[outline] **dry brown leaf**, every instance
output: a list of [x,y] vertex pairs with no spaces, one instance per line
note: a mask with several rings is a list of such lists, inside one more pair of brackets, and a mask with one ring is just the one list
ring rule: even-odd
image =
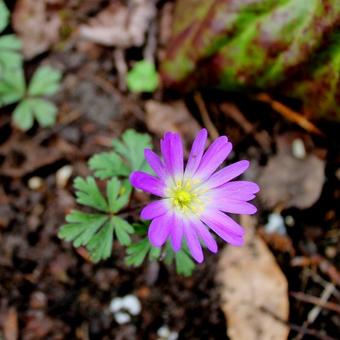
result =
[[147,0],[134,0],[129,7],[125,6],[118,2],[113,3],[106,8],[94,18],[90,20],[89,24],[81,26],[79,31],[80,37],[90,40],[94,42],[108,46],[112,46],[124,48],[143,45],[145,38],[145,34],[149,26],[151,21],[156,16],[156,9],[153,1]]
[[20,38],[23,44],[23,52],[25,59],[30,59],[46,51],[59,40],[59,30],[61,26],[61,20],[57,12],[48,10],[48,0],[18,0],[15,7],[12,17],[13,28]]
[[278,151],[276,155],[270,159],[265,167],[259,171],[259,175],[257,181],[261,188],[260,197],[265,206],[270,209],[278,205],[282,208],[295,207],[302,209],[310,208],[318,199],[321,193],[325,177],[325,162],[312,154],[307,154],[305,157],[299,158],[293,156],[292,146],[292,142],[288,140],[290,136],[287,134],[280,137],[277,141]]
[[[288,338],[289,329],[285,323],[288,318],[289,309],[288,290],[287,280],[276,263],[275,259],[263,240],[256,235],[252,226],[247,228],[246,244],[242,247],[227,247],[223,250],[218,264],[217,277],[217,281],[221,288],[222,309],[225,314],[227,321],[227,333],[231,340],[283,340]],[[253,224],[250,222],[242,224]]]
[[188,141],[192,141],[197,133],[200,129],[200,127],[196,120],[194,119],[186,107],[183,101],[177,101],[166,104],[158,102],[153,100],[148,100],[145,105],[146,113],[146,123],[150,131],[151,131],[161,137],[165,132],[170,131],[178,132],[182,134],[183,138]]

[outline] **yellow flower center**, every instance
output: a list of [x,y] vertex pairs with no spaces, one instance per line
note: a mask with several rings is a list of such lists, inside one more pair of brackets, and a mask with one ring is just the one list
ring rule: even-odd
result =
[[189,180],[184,181],[177,181],[175,186],[168,189],[168,196],[170,199],[173,207],[183,212],[189,212],[198,213],[203,210],[203,204],[199,197],[199,191],[198,193],[194,185],[199,184]]

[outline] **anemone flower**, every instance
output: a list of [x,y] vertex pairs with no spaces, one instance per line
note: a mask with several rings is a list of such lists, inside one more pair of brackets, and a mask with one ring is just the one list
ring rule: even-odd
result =
[[259,189],[257,184],[247,181],[231,181],[246,171],[249,166],[249,161],[242,160],[217,170],[232,151],[232,145],[226,136],[219,136],[204,153],[207,137],[207,129],[202,129],[195,138],[186,166],[184,167],[183,145],[180,137],[177,133],[167,132],[160,143],[162,158],[149,149],[145,149],[145,157],[156,176],[139,171],[133,172],[130,177],[131,184],[136,188],[152,194],[160,198],[145,206],[141,212],[142,219],[151,220],[148,232],[148,238],[153,246],[160,247],[169,239],[174,252],[181,250],[184,239],[193,258],[199,263],[203,261],[202,242],[211,252],[216,253],[218,249],[217,242],[210,232],[212,231],[226,242],[236,246],[241,246],[244,241],[244,229],[227,214],[253,214],[257,211],[256,207],[248,202],[254,198]]

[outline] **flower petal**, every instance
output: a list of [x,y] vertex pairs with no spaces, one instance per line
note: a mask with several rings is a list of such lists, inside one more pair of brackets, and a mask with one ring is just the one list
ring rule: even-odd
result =
[[257,208],[253,205],[247,202],[225,198],[220,198],[216,200],[214,200],[211,204],[211,208],[214,208],[220,210],[224,212],[236,214],[254,214],[257,212]]
[[185,176],[192,176],[196,171],[199,165],[203,155],[207,138],[207,131],[206,129],[202,129],[197,135],[193,143],[189,156],[185,171]]
[[157,178],[146,173],[139,171],[134,171],[130,176],[130,183],[136,188],[155,195],[158,196],[163,197],[164,195],[164,190],[165,188],[163,183]]
[[164,181],[165,181],[168,176],[164,166],[161,161],[158,155],[151,150],[149,149],[145,149],[144,152],[145,157],[148,163],[158,177]]
[[153,202],[152,202],[145,206],[142,210],[140,215],[142,219],[146,220],[150,220],[163,215],[168,212],[168,208],[166,202],[168,200],[158,200]]
[[171,216],[172,215],[166,214],[152,220],[148,230],[148,237],[149,239],[151,244],[156,247],[161,247],[166,241],[169,235],[171,228],[172,224],[171,223]]
[[258,193],[260,190],[259,186],[255,183],[247,181],[232,181],[234,182],[229,182],[211,191],[214,193],[214,197],[218,196],[220,197],[224,197],[236,200],[243,200],[248,201],[254,198],[255,196],[254,194]]
[[203,262],[204,257],[203,254],[202,248],[195,231],[195,227],[188,221],[187,220],[184,224],[184,233],[187,243],[190,252],[193,258],[199,263]]
[[211,252],[216,253],[218,249],[218,246],[216,241],[207,228],[201,221],[197,219],[198,220],[194,220],[192,224],[194,226],[197,233],[200,239],[204,242],[206,246]]
[[162,154],[165,164],[166,169],[174,178],[178,177],[182,177],[183,173],[183,147],[182,142],[180,137],[177,133],[167,132],[164,137],[161,141],[161,150]]
[[202,157],[199,167],[194,176],[199,179],[203,180],[207,178],[220,166],[230,153],[232,149],[232,144],[228,140],[227,136],[221,136],[216,139],[210,146]]
[[242,245],[243,243],[244,229],[237,223],[228,216],[220,211],[212,209],[206,211],[202,214],[201,219],[204,223],[225,241],[231,244],[236,245]]
[[184,228],[182,220],[178,217],[179,216],[174,215],[173,223],[170,236],[171,245],[175,252],[177,252],[181,249],[183,234],[183,228]]
[[204,182],[204,186],[208,189],[219,187],[229,181],[238,176],[248,169],[250,163],[246,160],[242,160],[226,167],[225,167],[213,175],[206,181]]

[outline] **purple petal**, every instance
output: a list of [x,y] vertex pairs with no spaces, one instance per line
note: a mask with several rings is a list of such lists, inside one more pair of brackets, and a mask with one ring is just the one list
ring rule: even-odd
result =
[[256,183],[245,181],[232,181],[234,182],[229,182],[217,188],[211,190],[209,194],[210,197],[215,200],[219,200],[220,198],[224,198],[236,200],[240,200],[247,201],[251,200],[255,197],[255,193],[259,192],[260,188]]
[[175,215],[174,216],[173,223],[171,231],[170,239],[172,247],[173,248],[175,252],[177,252],[181,249],[183,234],[183,227],[184,229],[183,223],[181,219]]
[[130,183],[136,188],[155,195],[160,197],[164,196],[164,184],[157,178],[146,173],[139,171],[134,171],[130,176]]
[[227,182],[238,176],[248,169],[249,165],[249,161],[243,160],[242,160],[226,167],[225,167],[213,175],[206,181],[205,180],[204,186],[210,189],[218,187]]
[[166,202],[166,200],[159,200],[151,203],[145,206],[142,211],[140,215],[142,219],[146,220],[150,220],[163,215],[168,212],[168,208]]
[[192,176],[196,171],[200,163],[204,151],[207,138],[207,131],[206,129],[202,129],[197,135],[193,143],[188,160],[185,171],[185,175],[188,176]]
[[195,227],[189,222],[187,221],[184,225],[184,233],[187,243],[188,247],[193,258],[199,263],[203,262],[204,257],[203,254],[202,248],[195,231]]
[[257,208],[253,205],[247,202],[225,198],[220,198],[216,200],[214,200],[210,205],[216,209],[229,213],[238,214],[254,214],[257,212]]
[[151,150],[149,149],[145,149],[144,154],[147,161],[150,166],[159,178],[165,181],[167,177],[168,177],[165,169],[158,155]]
[[220,166],[230,153],[232,149],[232,144],[228,140],[226,136],[219,137],[212,143],[203,156],[198,169],[194,176],[202,180],[207,178]]
[[206,210],[204,214],[202,214],[201,219],[204,223],[225,241],[231,244],[236,245],[242,245],[243,241],[244,229],[237,223],[225,214],[217,210],[209,209],[211,210]]
[[208,230],[206,226],[199,220],[194,220],[193,223],[192,223],[200,239],[204,242],[206,246],[211,252],[216,253],[218,249],[218,246],[215,240],[211,234]]
[[168,214],[153,219],[149,227],[148,232],[148,237],[150,241],[151,244],[156,247],[161,247],[166,241],[169,235],[171,228],[172,224],[171,223],[172,217]]
[[176,133],[167,132],[164,137],[161,141],[161,150],[163,157],[165,163],[166,169],[169,173],[175,177],[183,175],[183,147],[182,142],[180,136]]

